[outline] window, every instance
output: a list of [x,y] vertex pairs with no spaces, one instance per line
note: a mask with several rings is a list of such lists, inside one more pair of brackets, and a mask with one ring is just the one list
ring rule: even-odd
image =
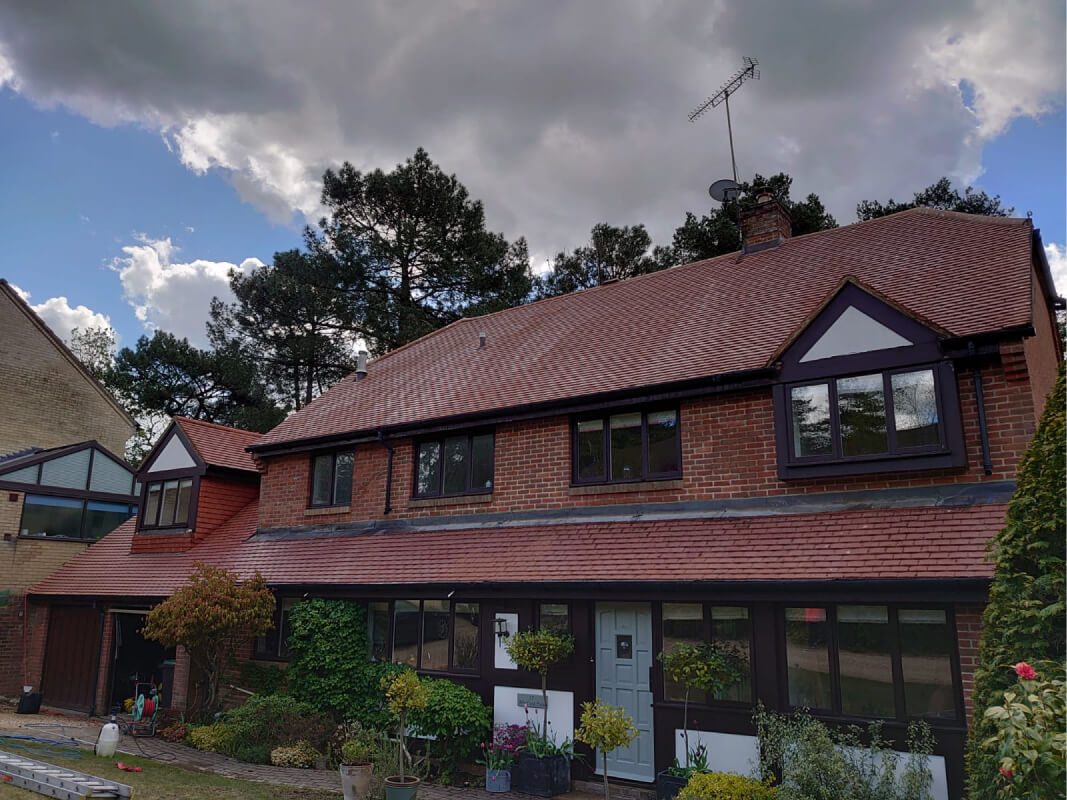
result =
[[373,602],[368,604],[367,610],[368,628],[368,645],[370,660],[378,662],[382,662],[388,659],[389,602]]
[[129,504],[86,500],[67,497],[26,494],[24,500],[19,530],[21,536],[41,536],[96,540],[109,533],[136,513],[137,507]]
[[539,620],[539,629],[547,630],[562,634],[571,634],[571,626],[568,604],[548,603],[540,603],[538,608]]
[[352,491],[354,454],[351,450],[314,456],[312,462],[311,495],[310,506],[344,506],[350,504]]
[[[668,652],[679,644],[699,644],[709,641],[719,642],[731,648],[749,668],[741,680],[710,700],[717,701],[752,702],[751,662],[751,630],[748,609],[743,607],[723,606],[708,606],[697,603],[664,603],[662,609],[662,650]],[[685,698],[685,690],[683,686],[672,681],[665,675],[664,698],[668,700],[682,702]],[[703,691],[691,689],[689,699],[691,703],[707,703],[709,699]]]
[[402,600],[394,602],[392,661],[426,671],[477,672],[480,665],[480,608],[478,603],[442,600]]
[[193,478],[182,478],[148,483],[144,517],[141,528],[166,528],[185,527],[189,522],[192,500]]
[[573,435],[573,479],[575,483],[623,482],[674,478],[681,476],[681,450],[678,409],[628,412],[575,420]]
[[415,478],[415,497],[427,497],[472,494],[484,494],[492,491],[494,480],[494,433],[478,433],[449,436],[442,439],[420,442],[417,447]]
[[254,645],[254,654],[256,658],[275,660],[288,660],[289,656],[288,640],[290,631],[289,624],[289,613],[293,605],[298,601],[294,598],[278,598],[276,602],[276,606],[274,614],[274,626],[263,635],[256,638]]
[[842,605],[834,607],[801,607],[784,609],[789,704],[851,716],[888,719],[922,718],[959,719],[952,659],[955,637],[945,610],[899,608],[881,605]]

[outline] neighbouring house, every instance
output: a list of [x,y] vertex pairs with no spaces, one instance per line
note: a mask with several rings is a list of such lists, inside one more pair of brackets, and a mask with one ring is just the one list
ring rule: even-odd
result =
[[133,470],[120,455],[135,430],[134,420],[88,371],[7,282],[0,279],[0,470],[0,592],[4,599],[0,606],[0,696],[15,696],[21,691],[23,671],[24,589],[43,578],[130,517],[136,503]]
[[[77,706],[103,709],[114,696],[113,643],[124,614],[149,607],[181,585],[198,559],[248,575],[260,570],[278,596],[278,632],[247,646],[252,658],[285,661],[285,610],[305,596],[349,598],[368,605],[370,658],[399,661],[427,674],[447,676],[480,692],[499,722],[523,722],[525,704],[536,710],[538,678],[516,669],[503,646],[510,632],[541,626],[572,632],[576,653],[550,677],[549,717],[560,740],[572,735],[578,704],[597,696],[628,709],[640,732],[632,746],[610,754],[610,776],[647,783],[681,753],[680,729],[706,744],[712,767],[747,773],[756,750],[751,714],[756,701],[780,711],[806,706],[823,719],[844,723],[884,720],[886,734],[900,740],[908,719],[928,720],[936,735],[935,797],[962,796],[962,758],[981,615],[991,572],[985,545],[1002,526],[1016,471],[1063,356],[1054,321],[1057,298],[1038,232],[1028,219],[992,218],[921,209],[792,239],[786,209],[767,197],[743,219],[744,251],[452,324],[369,363],[263,437],[215,428],[202,444],[182,420],[140,471],[142,513],[31,590],[36,621],[27,681],[42,681],[45,702],[62,704],[49,675],[60,658],[93,676]],[[697,698],[684,721],[679,687],[665,681],[656,655],[679,641],[728,640],[747,656],[749,673],[722,696]],[[154,478],[189,482],[188,520],[168,524],[151,510],[169,502]],[[102,635],[78,651],[51,636],[58,614],[98,624]],[[188,661],[178,652],[172,705],[189,697]]]

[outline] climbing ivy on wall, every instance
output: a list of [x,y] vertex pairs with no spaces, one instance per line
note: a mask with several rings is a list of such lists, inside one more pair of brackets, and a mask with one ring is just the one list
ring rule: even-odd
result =
[[994,733],[994,722],[983,718],[986,708],[1003,703],[1003,692],[1014,682],[1015,674],[1007,666],[1024,660],[1032,663],[1050,660],[1063,664],[1067,654],[1065,627],[1067,596],[1065,589],[1065,503],[1065,484],[1067,480],[1067,432],[1065,428],[1065,380],[1062,366],[1059,378],[1047,401],[1040,425],[1019,467],[1016,491],[1009,506],[1006,525],[993,542],[991,552],[995,569],[985,614],[974,687],[974,715],[967,760],[970,800],[991,800],[998,795],[995,780],[998,765],[994,756],[980,748],[980,743]]

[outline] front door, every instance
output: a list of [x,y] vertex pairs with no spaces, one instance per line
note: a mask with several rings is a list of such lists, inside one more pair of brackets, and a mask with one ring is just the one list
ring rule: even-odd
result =
[[[639,732],[638,736],[629,747],[617,749],[608,755],[608,776],[646,782],[654,781],[652,698],[650,678],[653,657],[651,611],[650,604],[630,603],[603,603],[597,605],[596,628],[596,694],[603,702],[622,707],[632,719]],[[603,773],[602,754],[596,753],[596,772]]]

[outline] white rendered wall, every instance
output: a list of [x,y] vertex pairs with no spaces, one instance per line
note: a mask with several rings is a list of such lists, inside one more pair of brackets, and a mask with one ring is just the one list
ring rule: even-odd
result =
[[[548,695],[548,707],[549,734],[555,736],[556,744],[562,744],[567,738],[573,741],[574,731],[574,700],[572,692],[555,691],[549,690]],[[540,698],[540,689],[494,686],[494,725],[526,724],[527,717],[522,704],[519,700],[519,695],[535,695]],[[530,707],[529,712],[529,719],[532,725],[540,729],[543,720],[542,709]]]

